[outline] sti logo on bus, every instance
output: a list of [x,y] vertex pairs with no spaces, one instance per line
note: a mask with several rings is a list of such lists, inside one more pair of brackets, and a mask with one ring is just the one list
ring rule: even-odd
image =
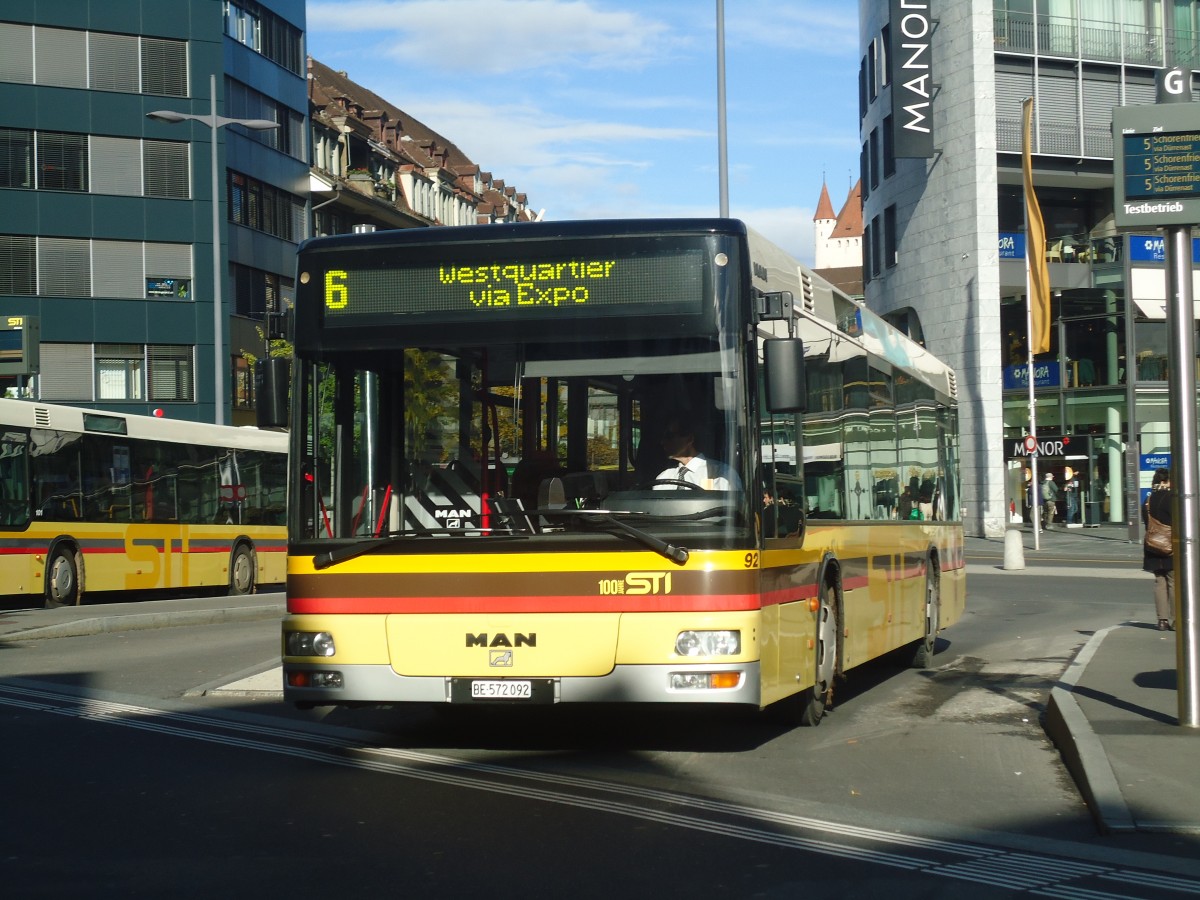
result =
[[599,584],[599,594],[604,595],[629,595],[670,594],[672,590],[672,576],[670,572],[630,572],[623,579],[600,579]]
[[511,636],[503,633],[497,633],[490,636],[486,633],[475,634],[465,633],[465,646],[469,648],[476,647],[485,647],[492,648],[501,647],[508,648],[524,646],[535,647],[537,639],[536,633],[515,633]]

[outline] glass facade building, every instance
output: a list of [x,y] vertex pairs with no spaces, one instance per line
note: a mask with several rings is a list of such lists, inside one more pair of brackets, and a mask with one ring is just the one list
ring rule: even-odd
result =
[[[894,34],[910,42],[919,22],[905,18],[918,2],[892,22],[888,4],[859,4],[863,59],[860,79],[864,185],[864,280],[867,305],[883,314],[916,311],[931,350],[958,368],[964,411],[964,492],[968,530],[997,536],[1012,521],[1029,522],[1030,463],[1022,441],[1030,429],[1026,283],[1027,253],[1045,257],[1051,281],[1051,349],[1033,360],[1040,471],[1051,471],[1061,491],[1055,524],[1139,529],[1139,499],[1168,452],[1165,280],[1160,233],[1124,234],[1113,226],[1112,108],[1154,103],[1156,75],[1166,66],[1200,67],[1200,5],[1194,0],[982,0],[936,5],[937,28],[923,35],[932,69],[928,116],[935,152],[924,157],[891,154],[895,98],[897,80],[912,82]],[[1027,243],[1022,183],[1022,103],[1033,98],[1031,141],[1033,179],[1047,234],[1044,246]]]
[[[220,403],[225,422],[251,424],[253,397],[242,352],[262,353],[254,324],[289,301],[297,242],[306,236],[308,155],[303,0],[179,0],[71,0],[57,3],[8,4],[0,16],[0,306],[8,316],[36,316],[41,326],[41,373],[33,377],[6,377],[0,388],[28,398],[146,414],[159,408],[169,417],[213,422]],[[191,120],[174,124],[148,119],[146,113],[167,110],[195,116],[209,116],[213,75],[219,116],[272,120],[279,128],[253,132],[235,124],[217,129],[217,177],[212,177],[211,125]],[[220,318],[224,353],[221,396],[216,396],[214,328]],[[220,270],[213,273],[213,202],[219,205]],[[214,316],[215,279],[220,279],[222,311]]]

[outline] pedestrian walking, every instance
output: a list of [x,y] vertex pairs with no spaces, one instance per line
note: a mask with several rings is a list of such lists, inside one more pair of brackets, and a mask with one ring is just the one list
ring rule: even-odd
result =
[[1173,498],[1169,469],[1160,468],[1155,471],[1152,481],[1152,487],[1142,511],[1145,533],[1143,570],[1155,574],[1154,594],[1158,631],[1174,631],[1174,572],[1172,534],[1172,514]]
[[1046,472],[1041,494],[1043,509],[1044,528],[1050,528],[1056,513],[1056,504],[1059,492],[1051,472]]

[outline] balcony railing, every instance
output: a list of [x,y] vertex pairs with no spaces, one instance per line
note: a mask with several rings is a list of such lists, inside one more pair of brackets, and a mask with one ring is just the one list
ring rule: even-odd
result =
[[1161,28],[1060,16],[1036,15],[1032,13],[994,10],[994,43],[998,51],[1019,54],[1031,54],[1072,59],[1118,62],[1155,67],[1163,66],[1165,57],[1182,66],[1194,68],[1200,65],[1200,33],[1174,30],[1167,41]]

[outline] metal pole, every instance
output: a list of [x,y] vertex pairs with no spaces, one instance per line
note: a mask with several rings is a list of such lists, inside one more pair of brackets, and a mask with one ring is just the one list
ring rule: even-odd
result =
[[[1028,205],[1026,202],[1024,216],[1026,240],[1026,324],[1027,346],[1027,371],[1029,403],[1029,434],[1037,439],[1035,380],[1035,367],[1033,349],[1032,302],[1032,277],[1031,273],[1032,257],[1033,252],[1045,253],[1045,247],[1032,247],[1028,239],[1029,231]],[[1035,449],[1030,455],[1031,477],[1029,492],[1031,519],[1033,530],[1035,550],[1040,550],[1040,507],[1038,491],[1038,461],[1039,449]]]
[[719,159],[719,213],[722,218],[729,217],[727,137],[726,124],[724,21],[724,0],[716,0],[717,38],[718,141]]
[[1169,305],[1168,326],[1172,485],[1175,501],[1173,512],[1175,618],[1177,633],[1177,685],[1179,724],[1186,727],[1200,727],[1200,669],[1197,657],[1197,590],[1200,580],[1200,504],[1197,492],[1200,487],[1200,458],[1197,454],[1195,325],[1191,266],[1191,229],[1188,225],[1165,227],[1165,242]]
[[214,401],[215,409],[214,422],[218,425],[224,425],[224,358],[222,313],[223,301],[223,274],[221,270],[221,231],[219,195],[220,183],[218,168],[218,138],[220,125],[217,112],[216,75],[212,74],[210,78],[211,112],[211,162],[212,242],[214,325]]

